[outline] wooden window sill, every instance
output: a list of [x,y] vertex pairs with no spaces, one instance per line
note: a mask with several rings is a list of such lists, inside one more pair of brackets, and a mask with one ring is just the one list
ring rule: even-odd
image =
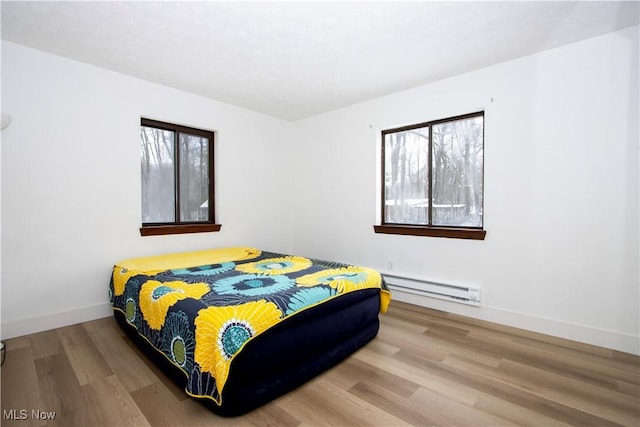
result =
[[404,235],[423,236],[479,240],[484,240],[486,235],[486,231],[481,229],[456,228],[450,227],[438,227],[416,226],[391,224],[387,224],[383,225],[373,225],[375,233]]
[[142,226],[140,229],[141,236],[178,234],[196,233],[209,232],[218,232],[221,228],[221,224],[184,224],[182,225],[160,225]]

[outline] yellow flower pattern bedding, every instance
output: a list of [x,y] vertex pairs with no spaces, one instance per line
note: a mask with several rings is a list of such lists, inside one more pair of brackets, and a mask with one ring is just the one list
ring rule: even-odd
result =
[[269,252],[244,247],[211,250],[133,259],[120,262],[114,266],[110,287],[110,296],[114,309],[123,313],[127,323],[136,328],[139,334],[188,377],[186,392],[194,397],[207,397],[220,405],[222,393],[234,358],[250,340],[289,317],[347,293],[370,288],[380,288],[380,311],[385,312],[391,296],[378,272],[367,268]]

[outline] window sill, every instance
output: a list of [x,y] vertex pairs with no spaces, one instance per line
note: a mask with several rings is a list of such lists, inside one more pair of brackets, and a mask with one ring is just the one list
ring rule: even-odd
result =
[[159,235],[180,234],[194,233],[211,232],[216,232],[221,230],[221,224],[185,224],[183,225],[160,225],[144,226],[140,228],[140,235],[143,236]]
[[428,227],[424,226],[394,225],[384,224],[386,225],[374,225],[374,229],[375,233],[404,235],[423,236],[465,239],[480,240],[484,240],[486,235],[486,231],[481,229],[454,228],[444,227]]

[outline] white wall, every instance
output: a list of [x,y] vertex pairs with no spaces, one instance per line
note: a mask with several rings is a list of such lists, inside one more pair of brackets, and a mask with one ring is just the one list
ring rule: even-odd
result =
[[[295,123],[297,138],[293,217],[294,251],[316,257],[345,260],[396,273],[446,283],[481,286],[482,308],[396,293],[397,299],[639,354],[639,311],[638,118],[638,26],[625,30],[509,62],[317,116]],[[477,111],[485,109],[485,241],[373,234],[372,226],[377,222],[380,130]]]
[[[111,265],[121,259],[141,255],[235,245],[248,245],[272,250],[289,252],[291,245],[287,167],[287,159],[290,123],[253,112],[10,43],[2,42],[2,110],[12,114],[13,122],[2,134],[2,337],[6,338],[110,314],[107,291]],[[217,221],[222,224],[222,232],[171,236],[139,236],[141,209],[140,204],[139,121],[141,116],[217,131],[216,175]]]

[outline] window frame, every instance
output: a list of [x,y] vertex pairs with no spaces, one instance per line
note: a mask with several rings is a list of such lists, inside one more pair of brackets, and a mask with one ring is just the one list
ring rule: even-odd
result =
[[[215,219],[215,184],[214,180],[215,174],[214,153],[216,132],[141,117],[140,122],[140,127],[148,127],[175,132],[174,151],[175,155],[173,168],[174,172],[175,215],[176,221],[172,222],[154,222],[146,223],[142,222],[140,229],[140,236],[178,234],[208,232],[218,232],[221,228],[221,224],[216,224]],[[179,173],[180,157],[179,142],[181,133],[185,133],[209,139],[208,161],[209,177],[208,193],[209,197],[208,202],[208,219],[205,221],[180,221],[180,190]]]
[[[438,237],[479,240],[484,240],[487,232],[484,228],[484,158],[485,136],[485,114],[483,110],[471,113],[389,129],[381,131],[381,167],[380,225],[374,225],[374,233],[405,235]],[[482,172],[482,226],[458,226],[432,225],[433,209],[432,203],[433,197],[432,190],[433,176],[433,148],[432,127],[437,124],[467,119],[481,116],[483,121],[482,138],[483,153]],[[387,222],[385,214],[385,174],[386,170],[385,143],[386,135],[425,127],[428,127],[429,138],[428,157],[429,168],[428,173],[428,199],[429,203],[428,216],[428,224],[404,224]]]

